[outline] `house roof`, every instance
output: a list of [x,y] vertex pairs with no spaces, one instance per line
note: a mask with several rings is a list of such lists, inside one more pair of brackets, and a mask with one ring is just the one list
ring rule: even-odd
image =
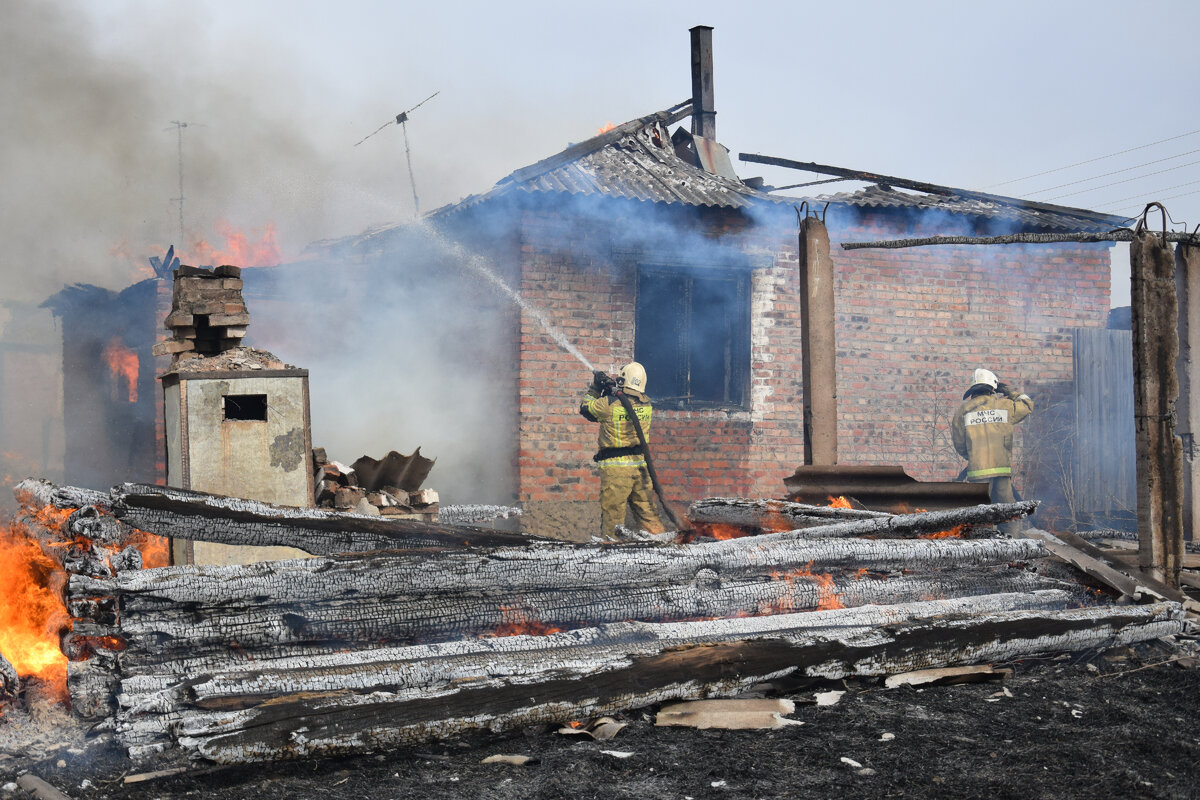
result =
[[765,202],[791,204],[791,198],[777,198],[755,189],[741,181],[707,171],[688,162],[677,154],[667,127],[690,114],[690,105],[685,103],[620,125],[529,166],[517,170],[499,181],[491,191],[470,197],[433,212],[432,217],[454,213],[516,192],[606,196],[659,203],[728,208],[742,208]]
[[1124,223],[1119,219],[1089,211],[935,186],[936,193],[899,191],[889,185],[874,185],[860,190],[810,198],[771,194],[740,180],[703,169],[678,154],[667,127],[691,114],[690,103],[685,102],[666,110],[632,120],[514,172],[499,181],[493,189],[432,211],[430,218],[447,217],[502,197],[543,194],[594,195],[658,203],[735,209],[756,206],[796,206],[807,200],[811,206],[828,203],[863,208],[926,209],[1005,222],[1017,229],[1032,229],[1093,232],[1108,230]]
[[899,191],[888,185],[873,185],[856,191],[825,195],[809,200],[810,205],[829,203],[862,207],[927,209],[1010,222],[1016,228],[1046,228],[1072,232],[1103,232],[1125,224],[1126,219],[1117,217],[1102,219],[1096,213],[1067,207],[1032,209],[1014,198],[1012,203],[959,195],[945,196],[924,193]]

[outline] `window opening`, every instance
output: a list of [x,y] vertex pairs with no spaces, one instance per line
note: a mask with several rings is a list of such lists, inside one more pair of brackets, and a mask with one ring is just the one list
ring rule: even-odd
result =
[[267,421],[267,396],[263,394],[249,394],[247,395],[223,395],[224,420],[244,420]]
[[643,265],[638,271],[635,342],[635,357],[648,371],[650,396],[660,405],[702,407],[746,407],[750,364],[749,273],[708,270],[683,271]]

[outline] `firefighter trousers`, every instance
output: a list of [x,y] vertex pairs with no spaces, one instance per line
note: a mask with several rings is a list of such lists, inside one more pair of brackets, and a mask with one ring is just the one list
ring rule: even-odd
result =
[[647,469],[643,466],[613,466],[601,468],[601,487],[600,491],[601,513],[601,538],[611,540],[615,538],[614,531],[615,526],[625,524],[627,508],[633,513],[633,528],[645,530],[651,533],[660,533],[665,530],[654,509],[652,495],[653,490]]
[[[1017,503],[1010,476],[995,476],[989,480],[989,497],[992,504],[1005,503]],[[1018,533],[1022,527],[1020,519],[998,525],[1001,531],[1008,534]]]

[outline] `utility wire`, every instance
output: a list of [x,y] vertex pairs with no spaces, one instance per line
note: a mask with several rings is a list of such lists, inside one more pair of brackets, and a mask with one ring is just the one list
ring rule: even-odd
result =
[[1200,161],[1194,161],[1182,165],[1145,174],[1099,186],[1076,191],[1056,196],[1048,199],[1048,201],[1053,201],[1068,197],[1134,181],[1154,175],[1170,172],[1186,167],[1200,164]]
[[1186,133],[1116,152],[1057,168],[987,186],[988,189],[1006,185],[1058,172],[1124,154],[1151,147],[1160,144],[1194,135],[1200,132],[1200,128]]
[[[1188,192],[1164,198],[1159,198],[1158,201],[1163,202],[1193,195],[1200,194],[1200,190],[1196,190],[1194,191]],[[1130,206],[1120,211],[1112,212],[1118,214],[1124,213],[1125,211],[1143,208],[1145,204],[1141,203],[1136,206]],[[1181,224],[1172,218],[1171,221],[1174,224]]]
[[1061,188],[1076,185],[1090,181],[1130,171],[1155,164],[1160,163],[1200,152],[1200,148],[1190,151],[1121,169],[1039,190],[1028,193],[1030,195],[1035,195]]
[[1103,203],[1095,204],[1098,205],[1109,206],[1135,199],[1147,197],[1160,194],[1167,191],[1193,185],[1200,184],[1200,181],[1189,182],[1150,191],[1142,192],[1135,195]]

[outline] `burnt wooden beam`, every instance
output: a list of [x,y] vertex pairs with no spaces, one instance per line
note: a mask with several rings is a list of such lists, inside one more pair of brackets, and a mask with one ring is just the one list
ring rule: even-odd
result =
[[112,500],[108,493],[78,487],[58,486],[44,479],[27,478],[18,483],[12,490],[19,504],[34,509],[49,507],[60,509],[93,506],[108,507]]
[[315,555],[390,549],[512,545],[545,540],[534,536],[501,532],[472,526],[443,524],[406,519],[387,519],[311,509],[277,506],[261,502],[164,487],[127,483],[113,489],[111,504],[117,518],[141,530],[175,538],[237,545],[294,547]]
[[[812,619],[823,613],[770,618],[771,628],[765,630],[753,620],[721,620],[665,626],[631,624],[617,633],[619,642],[523,637],[487,652],[488,675],[474,680],[397,680],[391,691],[331,689],[324,691],[262,691],[264,675],[245,675],[243,683],[227,680],[219,695],[210,694],[202,679],[188,687],[192,698],[170,723],[180,745],[202,757],[226,764],[338,754],[411,744],[474,731],[501,731],[531,724],[587,718],[676,699],[729,696],[759,682],[792,675],[834,678],[855,675],[880,675],[966,663],[1005,661],[1039,654],[1120,645],[1180,632],[1183,626],[1178,606],[1165,603],[1146,606],[954,613],[896,606],[862,609],[862,623],[844,628],[831,617]],[[414,651],[401,661],[428,672],[439,657]],[[135,735],[138,720],[133,716],[118,722],[118,735]],[[443,658],[462,660],[461,651]],[[803,627],[784,627],[795,620]]]
[[829,175],[883,185],[904,188],[941,196],[970,198],[1014,208],[1024,208],[1074,216],[1090,221],[1117,226],[1126,224],[1132,219],[1088,210],[962,189],[853,169],[756,154],[739,153],[739,161],[764,164]]
[[1179,351],[1175,259],[1170,244],[1139,226],[1130,245],[1135,417],[1137,472],[1137,509],[1141,567],[1169,585],[1177,587],[1183,549],[1183,516],[1182,442],[1175,432],[1175,403],[1179,394],[1176,361]]
[[696,501],[688,508],[687,517],[692,523],[729,525],[773,531],[793,530],[845,521],[880,518],[892,516],[886,512],[815,505],[771,499],[727,498],[714,497]]
[[[840,244],[843,250],[868,249],[900,249],[914,247],[944,245],[985,245],[1018,244],[1129,242],[1134,241],[1134,231],[1122,228],[1103,233],[1078,232],[1074,233],[1025,233],[995,236],[938,236],[918,238],[855,242],[845,242]],[[1167,232],[1163,235],[1169,242],[1185,242],[1200,245],[1200,236],[1188,233]]]
[[[267,562],[245,565],[188,565],[123,573],[110,580],[71,576],[68,590],[72,602],[87,603],[97,598],[113,598],[127,614],[180,607],[200,609],[244,605],[304,605],[322,601],[386,598],[409,594],[490,595],[500,591],[532,592],[577,589],[605,592],[617,587],[657,586],[737,579],[762,579],[774,572],[807,567],[816,572],[864,570],[885,573],[906,570],[930,571],[1030,561],[1048,555],[1040,542],[1010,539],[857,539],[850,537],[807,539],[787,533],[679,546],[661,546],[640,544],[557,547],[499,548],[485,551],[383,552]],[[111,609],[96,604],[96,613],[108,613]]]
[[389,644],[400,645],[519,632],[571,630],[627,620],[680,621],[696,619],[755,616],[938,598],[1027,591],[1054,587],[1062,584],[1023,570],[1003,568],[962,569],[936,574],[890,576],[813,574],[805,568],[758,579],[722,580],[714,574],[685,585],[626,586],[618,592],[602,593],[593,590],[497,591],[484,596],[404,594],[393,598],[365,598],[297,606],[247,606],[199,611],[188,608],[122,614],[118,633],[126,648],[119,657],[124,675],[166,667],[201,673],[233,660],[269,658],[301,649],[311,652],[332,652]]
[[1084,573],[1132,600],[1139,602],[1166,600],[1179,603],[1191,614],[1200,614],[1200,604],[1183,594],[1178,588],[1169,586],[1158,578],[1139,569],[1137,565],[1116,561],[1099,548],[1075,534],[1068,532],[1051,532],[1034,528],[1023,530],[1021,535],[1039,540],[1057,557],[1071,564]]
[[802,529],[775,535],[817,538],[875,536],[908,536],[935,535],[962,526],[996,525],[1032,514],[1037,509],[1038,501],[1021,501],[1016,503],[979,505],[973,507],[892,515],[883,517],[842,522]]

